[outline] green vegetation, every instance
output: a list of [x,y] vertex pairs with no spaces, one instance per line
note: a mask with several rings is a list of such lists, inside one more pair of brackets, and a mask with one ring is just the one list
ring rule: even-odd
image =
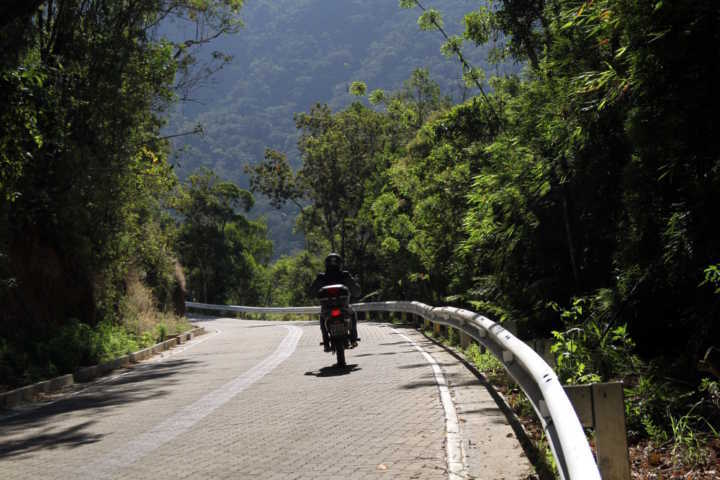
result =
[[[414,69],[426,67],[443,90],[459,100],[469,94],[453,61],[440,55],[440,46],[433,37],[418,30],[413,12],[399,9],[396,2],[384,0],[366,0],[362,2],[340,2],[333,0],[254,0],[245,4],[241,12],[245,27],[234,36],[216,39],[197,60],[212,58],[212,50],[221,50],[234,58],[213,77],[211,83],[201,84],[192,94],[193,102],[178,105],[170,119],[173,131],[190,131],[199,123],[203,125],[203,135],[179,138],[172,142],[185,150],[179,156],[179,174],[183,177],[203,166],[210,167],[221,176],[247,189],[249,180],[240,166],[259,162],[268,148],[286,153],[293,170],[300,167],[300,156],[296,148],[298,135],[293,118],[295,112],[308,112],[316,102],[327,103],[334,112],[359,99],[351,94],[350,87],[356,81],[364,82],[375,90],[397,90]],[[293,232],[298,208],[292,202],[276,212],[265,197],[259,196],[249,218],[266,217],[270,237],[275,243],[275,256],[293,254],[306,248],[302,235]],[[470,0],[455,0],[443,6],[449,30],[453,33],[460,33],[463,14],[475,4]],[[485,47],[472,51],[469,56],[479,64],[485,65]],[[518,70],[518,66],[509,64],[498,68]],[[181,28],[172,24],[165,27],[168,31]]]
[[507,387],[513,387],[512,382],[506,374],[502,364],[492,353],[485,351],[481,351],[481,349],[476,343],[472,343],[464,352],[478,370],[487,378],[489,382],[495,385],[503,385]]
[[[371,107],[360,101],[335,110],[320,104],[295,117],[299,133],[300,166],[295,173],[279,151],[249,169],[252,189],[268,195],[276,207],[292,201],[301,210],[297,224],[308,240],[308,250],[318,255],[330,248],[341,250],[351,270],[359,273],[364,292],[376,291],[378,299],[414,299],[433,304],[453,304],[481,311],[498,320],[515,319],[521,338],[554,336],[560,377],[570,383],[624,379],[628,386],[629,421],[637,438],[675,438],[677,462],[703,463],[705,457],[693,453],[710,438],[717,437],[720,414],[702,385],[716,381],[697,369],[698,361],[720,336],[717,263],[720,255],[720,232],[714,211],[720,203],[720,141],[711,121],[720,103],[714,84],[718,59],[715,22],[720,6],[687,1],[638,3],[623,0],[534,2],[496,1],[465,15],[463,35],[448,33],[443,13],[422,2],[407,0],[401,6],[420,9],[419,28],[436,32],[446,56],[454,59],[477,95],[453,106],[425,71],[417,70],[400,91],[387,93],[359,74],[352,94],[368,96]],[[473,44],[488,49],[491,62],[525,61],[522,75],[500,75],[468,58]]]
[[[241,0],[120,2],[107,0],[5,1],[0,9],[0,103],[0,267],[0,300],[3,306],[0,328],[0,385],[17,385],[119,355],[162,338],[183,325],[173,314],[183,311],[184,279],[174,244],[175,223],[168,212],[175,194],[176,179],[169,158],[169,142],[160,132],[169,106],[207,72],[195,65],[196,48],[217,35],[238,30]],[[157,24],[172,19],[202,26],[194,36],[171,39],[158,34]],[[227,60],[220,54],[216,63]]]
[[317,273],[322,270],[323,266],[321,259],[308,253],[304,251],[292,257],[282,257],[273,263],[267,276],[272,279],[272,288],[268,289],[269,293],[267,299],[269,305],[286,306],[295,306],[314,305],[316,300],[308,295],[307,289],[313,282]]
[[[720,232],[716,211],[720,201],[720,139],[714,119],[719,108],[717,2],[600,0],[498,0],[479,5],[457,1],[445,12],[417,0],[401,0],[402,9],[380,1],[346,3],[328,0],[259,0],[247,11],[254,30],[233,44],[236,64],[225,54],[200,49],[213,37],[219,49],[230,45],[222,34],[238,31],[240,0],[123,2],[106,0],[7,1],[0,9],[0,89],[0,299],[4,305],[0,336],[0,383],[16,384],[126,351],[171,333],[185,292],[201,301],[275,305],[312,303],[305,290],[329,249],[339,250],[371,299],[407,299],[472,308],[503,322],[512,318],[521,337],[554,337],[559,377],[567,383],[621,379],[626,380],[628,425],[634,439],[667,445],[679,464],[702,464],[712,458],[706,446],[719,430],[717,367],[699,371],[698,362],[720,336]],[[172,107],[221,67],[211,113],[190,102]],[[188,140],[183,183],[175,177],[169,138],[196,131],[200,121],[206,135]],[[273,253],[266,232],[286,228],[278,253],[298,252],[268,265]],[[249,220],[254,198],[245,188],[258,193],[261,210],[278,209],[265,220]],[[160,134],[172,110],[172,134]],[[183,37],[186,24],[198,26],[195,36]],[[298,236],[288,240],[287,226],[294,223]],[[427,57],[435,49],[448,58]]]
[[204,303],[224,304],[230,301],[245,304],[254,304],[262,300],[262,265],[268,261],[272,250],[272,244],[265,238],[266,230],[264,223],[250,221],[237,212],[238,208],[248,212],[253,204],[253,196],[230,182],[222,181],[208,169],[190,176],[185,187],[180,189],[172,205],[181,218],[175,244],[187,273],[187,289],[191,298]]

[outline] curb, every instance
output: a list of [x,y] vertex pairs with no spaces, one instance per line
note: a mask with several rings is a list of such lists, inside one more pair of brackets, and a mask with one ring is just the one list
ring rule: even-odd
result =
[[8,408],[23,402],[31,402],[39,393],[51,393],[57,391],[74,384],[73,373],[64,375],[16,389],[0,394],[0,407]]
[[111,371],[119,368],[123,368],[147,359],[157,354],[189,341],[195,337],[207,333],[203,327],[197,327],[191,330],[175,336],[163,342],[139,351],[131,353],[113,360],[96,365],[77,369],[74,374],[67,374],[6,392],[0,394],[0,408],[10,408],[24,402],[31,402],[41,393],[48,394],[57,392],[76,383],[82,383],[90,381]]

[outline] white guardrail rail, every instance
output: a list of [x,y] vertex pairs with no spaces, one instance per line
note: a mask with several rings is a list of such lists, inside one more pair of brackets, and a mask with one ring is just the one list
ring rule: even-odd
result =
[[[417,315],[431,322],[451,327],[463,332],[481,344],[499,359],[511,377],[521,388],[532,405],[546,433],[561,476],[563,480],[600,480],[601,476],[581,424],[570,401],[552,368],[530,347],[500,325],[475,312],[452,307],[433,307],[417,302],[387,302],[357,303],[352,305],[355,312],[399,312]],[[256,307],[206,304],[186,301],[188,309],[264,314],[320,314],[320,306],[294,307]]]

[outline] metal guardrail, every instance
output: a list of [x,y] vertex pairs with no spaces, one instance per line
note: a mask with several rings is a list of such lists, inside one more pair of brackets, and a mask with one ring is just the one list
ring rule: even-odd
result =
[[[352,304],[355,312],[397,312],[413,314],[431,322],[457,329],[477,341],[498,358],[514,381],[519,385],[532,405],[546,433],[562,480],[600,480],[600,473],[580,422],[570,401],[552,368],[530,347],[500,325],[481,315],[471,311],[450,307],[433,307],[417,302],[375,302]],[[258,307],[213,305],[191,302],[185,302],[188,308],[207,310],[247,313],[302,314],[319,314],[321,308],[316,306],[300,307]]]
[[256,313],[260,314],[264,313],[277,314],[320,314],[320,306],[292,307],[252,307],[248,306],[220,305],[191,302],[185,302],[187,308],[192,308],[206,310],[242,313]]

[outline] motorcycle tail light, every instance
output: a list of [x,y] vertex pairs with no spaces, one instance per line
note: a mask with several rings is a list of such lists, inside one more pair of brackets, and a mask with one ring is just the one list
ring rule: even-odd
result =
[[331,317],[336,318],[341,316],[341,310],[336,308],[331,310]]
[[332,296],[337,296],[339,292],[339,289],[335,288],[331,288],[327,290],[327,293]]

